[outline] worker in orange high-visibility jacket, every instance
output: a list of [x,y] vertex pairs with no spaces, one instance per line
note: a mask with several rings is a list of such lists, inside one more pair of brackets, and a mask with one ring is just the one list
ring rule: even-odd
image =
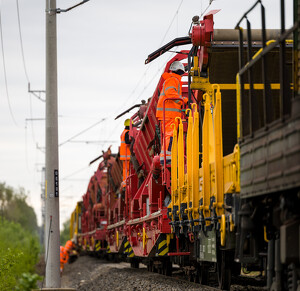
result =
[[64,266],[67,262],[67,252],[63,246],[60,246],[60,272],[61,276],[64,268]]
[[65,247],[66,254],[66,258],[68,262],[69,256],[71,252],[75,247],[74,243],[74,239],[70,240],[69,239],[66,243],[64,249]]
[[[165,80],[163,86],[157,105],[156,116],[160,122],[161,129],[162,135],[162,144],[160,156],[160,163],[164,165],[164,140],[163,136],[165,136],[166,144],[166,160],[167,164],[171,164],[171,151],[173,135],[173,130],[172,123],[177,127],[177,123],[175,121],[175,117],[181,117],[181,113],[184,103],[187,103],[188,99],[186,97],[182,97],[182,86],[181,77],[185,71],[183,64],[178,61],[176,61],[171,64],[169,70],[172,72],[165,72],[162,76]],[[182,100],[169,100],[165,101],[165,130],[163,127],[163,103],[166,98],[182,98]]]
[[123,161],[123,185],[127,184],[126,183],[126,178],[127,178],[129,174],[129,170],[130,152],[130,140],[129,135],[130,123],[130,119],[126,119],[124,123],[125,128],[124,129],[120,137],[121,141],[120,150],[120,160]]

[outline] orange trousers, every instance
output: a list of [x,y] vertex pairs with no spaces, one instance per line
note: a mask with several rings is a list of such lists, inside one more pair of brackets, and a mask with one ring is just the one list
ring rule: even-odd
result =
[[130,160],[123,160],[123,181],[127,181],[126,180],[129,175],[129,172]]
[[175,122],[175,119],[167,119],[169,120],[165,120],[165,132],[163,126],[163,121],[161,120],[160,122],[162,135],[161,136],[162,140],[161,143],[160,162],[163,166],[164,162],[164,142],[166,142],[166,162],[167,164],[171,164],[171,152],[173,137],[174,125],[172,124],[175,124],[177,130],[178,126],[177,122]]
[[62,262],[60,262],[60,271],[62,272],[64,268],[64,263]]

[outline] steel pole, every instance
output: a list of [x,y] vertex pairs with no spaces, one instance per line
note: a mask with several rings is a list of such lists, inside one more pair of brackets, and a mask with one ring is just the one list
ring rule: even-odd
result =
[[60,277],[60,242],[59,219],[59,199],[58,176],[58,127],[57,104],[57,45],[56,22],[56,0],[46,0],[46,144],[46,228],[45,230],[47,238],[45,242],[46,248],[46,287],[51,288],[60,288],[61,284]]

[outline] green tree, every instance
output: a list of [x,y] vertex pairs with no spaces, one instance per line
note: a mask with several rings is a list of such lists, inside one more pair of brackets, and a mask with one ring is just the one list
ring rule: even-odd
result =
[[0,183],[0,193],[1,213],[2,221],[5,213],[5,209],[7,205],[11,200],[13,196],[13,189],[10,187],[5,185],[5,183]]
[[[23,273],[28,273],[35,274],[35,266],[38,260],[39,249],[39,244],[37,236],[24,229],[20,224],[8,221],[4,219],[0,225],[0,290],[11,290],[14,288],[9,288],[16,286]],[[6,278],[3,282],[2,278]]]
[[14,272],[14,267],[17,263],[17,261],[22,254],[20,251],[10,250],[12,249],[8,248],[4,251],[6,252],[0,251],[0,290],[9,290],[16,285],[16,278]]
[[1,215],[0,226],[0,290],[30,290],[31,287],[35,288],[38,277],[35,274],[35,267],[38,260],[40,249],[39,241],[37,235],[38,228],[36,216],[33,208],[28,205],[26,201],[27,196],[23,187],[16,190],[4,183],[0,183],[0,211]]
[[60,233],[60,241],[62,246],[64,246],[68,239],[69,241],[70,237],[70,219],[69,219],[63,223],[63,229]]
[[0,183],[0,199],[2,219],[5,218],[10,221],[13,221],[18,223],[25,229],[33,233],[37,233],[38,229],[36,215],[32,207],[29,206],[26,201],[27,197],[26,193],[24,188],[20,188],[16,190],[9,186],[6,186],[5,183]]

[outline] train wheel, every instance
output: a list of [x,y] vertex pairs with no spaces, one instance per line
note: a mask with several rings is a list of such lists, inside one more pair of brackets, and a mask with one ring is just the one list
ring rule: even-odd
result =
[[193,282],[195,283],[199,283],[199,272],[198,269],[194,275],[194,279]]
[[193,273],[190,271],[188,274],[188,279],[190,282],[194,282],[194,277],[195,277]]
[[166,264],[166,276],[172,276],[172,272],[173,266],[172,268],[172,263],[169,259]]
[[198,279],[199,277],[199,283],[202,285],[208,285],[208,278],[209,274],[208,270],[208,266],[202,265],[199,268]]
[[159,266],[158,271],[159,274],[163,274],[163,267],[161,266]]
[[133,258],[131,261],[131,268],[139,268],[139,263],[138,259]]
[[154,265],[152,260],[150,260],[149,265],[149,270],[150,272],[154,272]]
[[228,251],[221,251],[220,254],[217,265],[217,272],[218,278],[219,288],[223,290],[230,290],[231,278],[231,265],[234,264],[233,257],[232,253]]
[[166,259],[163,263],[163,274],[167,276],[171,276],[172,274],[172,262],[168,259]]
[[147,265],[147,271],[151,272],[151,261],[149,261]]
[[113,262],[115,263],[119,263],[120,259],[119,261],[119,257],[118,254],[114,254],[113,257]]

